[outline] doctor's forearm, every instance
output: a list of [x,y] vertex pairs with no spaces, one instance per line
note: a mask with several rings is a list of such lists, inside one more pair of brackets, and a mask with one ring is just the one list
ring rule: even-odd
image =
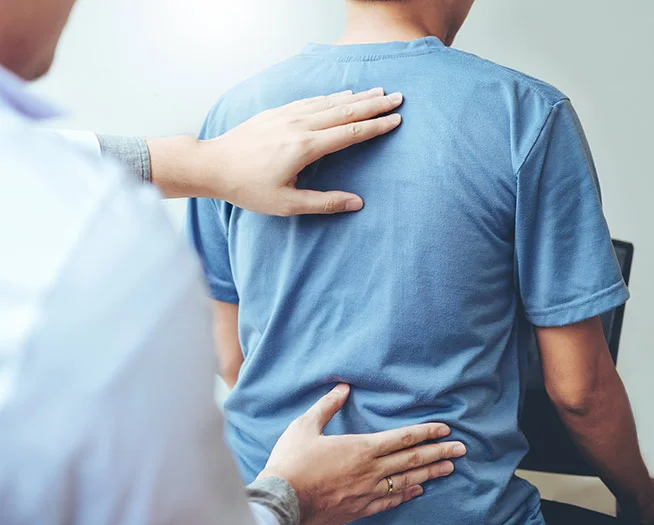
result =
[[364,206],[360,196],[341,191],[315,191],[296,188],[297,176],[305,168],[322,157],[387,133],[396,128],[402,122],[399,114],[378,115],[393,112],[403,101],[401,93],[385,96],[382,88],[377,89],[355,94],[350,91],[296,102],[257,115],[213,139],[199,140],[189,137],[179,137],[155,139],[115,139],[123,144],[132,141],[128,148],[113,147],[100,137],[104,153],[117,157],[142,179],[154,182],[166,197],[206,197],[219,199],[256,213],[281,216],[304,214],[329,214],[358,211]]
[[216,179],[217,167],[213,165],[210,173],[205,169],[208,163],[202,159],[200,141],[188,136],[146,139],[141,137],[105,136],[99,135],[98,139],[103,155],[113,157],[122,163],[133,176],[144,182],[151,182],[157,185],[164,196],[168,198],[197,197],[213,197],[220,198],[220,181]]
[[216,148],[219,141],[214,141],[211,155],[205,155],[206,143],[189,136],[179,136],[167,138],[147,138],[146,142],[150,156],[151,180],[167,198],[178,198],[207,197],[220,199],[224,198],[223,189],[226,185],[226,181],[222,180],[219,163],[222,156]]

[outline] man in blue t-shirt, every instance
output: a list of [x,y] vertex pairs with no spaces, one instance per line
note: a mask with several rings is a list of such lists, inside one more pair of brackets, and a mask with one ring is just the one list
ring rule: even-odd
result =
[[[589,147],[569,99],[550,85],[449,47],[474,0],[350,0],[347,30],[337,45],[309,45],[302,53],[254,77],[222,97],[207,118],[201,138],[218,136],[260,111],[301,98],[376,85],[404,94],[403,126],[389,135],[330,156],[306,169],[299,177],[300,187],[351,191],[365,198],[363,211],[327,220],[318,215],[288,218],[257,215],[216,200],[191,200],[189,207],[189,233],[203,260],[215,304],[217,340],[225,379],[235,387],[226,403],[228,439],[247,483],[260,471],[282,430],[338,381],[352,384],[351,401],[327,428],[328,433],[372,432],[427,421],[444,421],[469,450],[451,477],[426,484],[424,497],[361,523],[381,525],[482,524],[544,524],[537,490],[514,474],[528,447],[517,423],[525,385],[526,352],[532,327],[536,326],[547,388],[571,433],[625,507],[645,523],[654,522],[654,489],[639,451],[632,412],[604,340],[599,315],[624,303],[628,297],[602,211],[598,182]],[[327,110],[313,125],[318,130],[335,117]]]

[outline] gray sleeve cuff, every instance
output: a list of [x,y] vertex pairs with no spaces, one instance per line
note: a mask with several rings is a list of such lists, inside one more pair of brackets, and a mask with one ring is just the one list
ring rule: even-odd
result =
[[277,518],[281,525],[300,525],[300,509],[299,500],[294,490],[288,483],[281,479],[272,477],[258,480],[254,482],[247,487],[247,494],[249,502],[259,504],[270,510]]
[[103,135],[98,135],[102,155],[112,157],[119,161],[132,175],[145,183],[151,182],[151,167],[150,156],[145,139],[140,137],[109,136]]

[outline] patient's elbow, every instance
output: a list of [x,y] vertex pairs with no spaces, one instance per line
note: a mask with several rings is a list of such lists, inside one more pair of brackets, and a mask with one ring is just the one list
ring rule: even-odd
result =
[[598,390],[595,382],[583,385],[568,386],[554,385],[548,385],[547,388],[548,395],[559,412],[563,414],[578,418],[588,416],[596,404]]

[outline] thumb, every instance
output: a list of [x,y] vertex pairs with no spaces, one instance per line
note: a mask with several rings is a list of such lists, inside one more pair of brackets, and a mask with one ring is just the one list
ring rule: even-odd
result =
[[293,189],[289,191],[289,199],[291,215],[314,214],[329,214],[358,211],[362,209],[363,205],[362,199],[358,196],[354,194],[338,191],[330,191],[326,192],[306,190]]
[[350,393],[350,387],[346,384],[339,384],[310,408],[306,416],[316,423],[321,433],[324,427],[328,424],[338,411],[342,409]]

